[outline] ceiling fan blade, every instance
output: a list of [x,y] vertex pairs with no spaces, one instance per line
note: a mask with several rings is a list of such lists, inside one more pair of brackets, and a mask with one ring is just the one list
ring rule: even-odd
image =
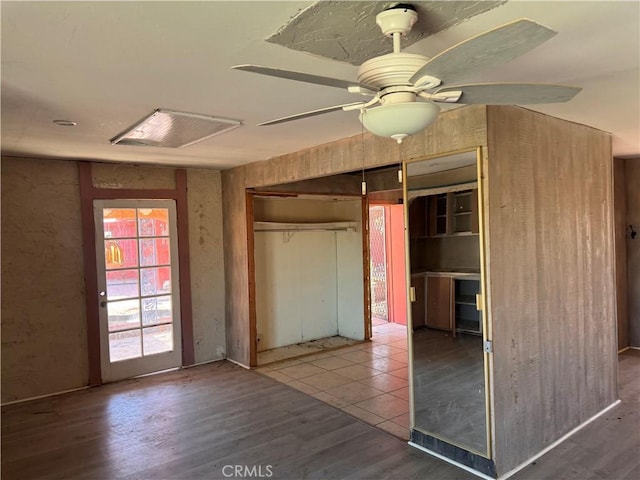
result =
[[511,60],[531,50],[554,36],[557,32],[528,19],[520,19],[480,34],[451,47],[432,58],[409,79],[411,83],[419,86],[421,78],[428,75],[439,79],[447,83],[451,83],[480,70],[493,67]]
[[297,81],[322,85],[346,89],[350,87],[360,87],[377,92],[379,88],[363,84],[344,80],[304,73],[254,65],[239,65],[230,67],[234,69],[271,76]]
[[277,124],[281,123],[300,119],[310,117],[343,109],[343,107],[349,107],[359,105],[365,106],[366,102],[355,102],[351,103],[328,107],[284,117],[269,121],[258,124],[258,126],[264,126]]
[[491,84],[477,84],[459,85],[444,87],[437,90],[434,95],[450,91],[462,91],[462,95],[457,103],[468,104],[509,105],[524,105],[567,102],[582,90],[583,88],[563,85],[544,84],[534,83],[530,84],[522,83],[493,83]]

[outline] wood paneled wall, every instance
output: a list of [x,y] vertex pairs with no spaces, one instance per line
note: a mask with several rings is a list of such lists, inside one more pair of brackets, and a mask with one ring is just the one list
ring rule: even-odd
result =
[[629,324],[628,301],[627,272],[627,244],[626,235],[627,221],[625,167],[625,159],[618,158],[614,158],[614,213],[615,227],[616,283],[617,320],[618,350],[621,350],[629,346]]
[[223,193],[226,286],[227,342],[227,353],[229,359],[246,366],[250,364],[249,326],[249,284],[248,257],[247,234],[245,189],[299,181],[379,166],[398,164],[403,160],[450,152],[484,145],[486,140],[485,106],[469,106],[443,112],[437,121],[421,134],[410,137],[400,145],[390,139],[378,137],[366,133],[294,153],[224,171],[222,175]]
[[611,142],[609,134],[584,126],[553,118],[518,107],[487,107],[488,138],[487,191],[488,208],[485,219],[490,269],[488,291],[493,328],[494,449],[498,474],[504,474],[540,451],[617,400],[616,327]]
[[626,158],[624,174],[625,178],[626,202],[626,226],[632,225],[636,235],[634,239],[628,234],[626,238],[627,270],[627,275],[629,343],[631,346],[640,348],[640,158]]

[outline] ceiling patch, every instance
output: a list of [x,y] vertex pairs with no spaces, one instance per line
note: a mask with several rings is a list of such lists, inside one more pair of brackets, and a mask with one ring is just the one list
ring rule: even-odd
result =
[[[352,64],[359,65],[371,57],[390,53],[391,47],[388,39],[380,35],[375,18],[378,13],[399,2],[360,1],[317,1],[297,14],[266,40],[289,48]],[[411,2],[418,13],[418,22],[407,36],[403,38],[403,46],[408,46],[422,39],[460,23],[474,16],[504,4],[508,0],[462,1],[430,1]]]

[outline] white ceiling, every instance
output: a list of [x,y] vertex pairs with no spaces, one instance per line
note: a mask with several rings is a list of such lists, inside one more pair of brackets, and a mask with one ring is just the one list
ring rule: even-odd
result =
[[[339,89],[284,80],[231,70],[231,65],[253,63],[351,80],[356,78],[357,67],[289,49],[264,41],[310,2],[279,1],[187,2],[2,2],[2,154],[52,158],[72,158],[207,167],[224,169],[317,145],[360,133],[361,127],[356,112],[337,112],[273,126],[257,127],[256,123],[300,112],[360,100]],[[560,33],[538,48],[497,69],[470,77],[468,81],[524,81],[573,84],[585,89],[567,104],[536,106],[535,110],[612,132],[615,156],[638,156],[640,152],[640,4],[637,0],[592,2],[569,1],[533,2],[512,0],[503,5],[413,44],[406,50],[431,56],[469,37],[512,20],[527,17],[552,28]],[[110,145],[108,140],[155,108],[181,110],[241,120],[245,126],[183,149]],[[77,127],[60,127],[51,122],[57,118],[78,122]]]

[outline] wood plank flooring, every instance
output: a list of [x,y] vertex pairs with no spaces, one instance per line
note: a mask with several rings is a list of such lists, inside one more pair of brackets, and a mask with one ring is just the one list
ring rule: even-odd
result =
[[[2,407],[2,480],[55,479],[203,479],[236,478],[226,465],[262,466],[262,479],[269,470],[274,479],[314,478],[331,479],[471,479],[476,477],[408,446],[405,442],[295,389],[252,371],[247,371],[226,361],[188,369],[129,380],[78,392]],[[640,357],[622,354],[621,358],[622,404],[514,477],[518,479],[638,479],[638,376]]]
[[423,432],[449,442],[486,455],[487,449],[487,426],[485,410],[484,363],[482,337],[463,333],[459,333],[455,338],[448,332],[423,328],[415,331],[413,337],[413,353],[414,357],[413,370],[414,390],[415,428]]

